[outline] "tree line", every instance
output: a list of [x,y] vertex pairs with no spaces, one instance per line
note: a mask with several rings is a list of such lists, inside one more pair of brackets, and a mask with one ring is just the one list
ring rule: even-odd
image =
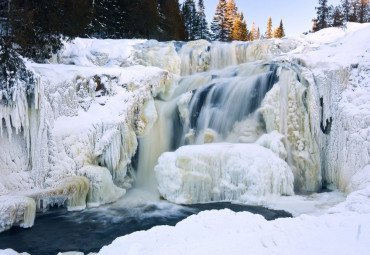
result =
[[266,38],[268,39],[273,38],[282,38],[285,34],[282,20],[281,19],[280,24],[276,29],[272,29],[272,21],[270,16],[268,23],[266,34],[261,34],[259,27],[253,22],[250,29],[248,29],[243,12],[239,12],[236,4],[234,0],[219,0],[216,10],[209,29],[204,12],[204,5],[203,0],[198,0],[198,6],[194,0],[185,0],[182,6],[182,12],[184,19],[186,28],[187,40],[202,39],[221,41],[232,41],[236,40],[241,41],[251,41]]
[[347,22],[356,22],[361,23],[370,22],[370,0],[341,0],[340,4],[336,6],[328,5],[328,0],[319,0],[316,9],[317,16],[314,18],[312,31],[315,32],[328,27],[336,27],[343,26]]

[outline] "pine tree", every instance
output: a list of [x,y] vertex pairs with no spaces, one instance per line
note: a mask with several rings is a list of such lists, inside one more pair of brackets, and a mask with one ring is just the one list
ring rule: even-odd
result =
[[357,5],[358,3],[358,22],[361,23],[365,23],[367,21],[367,17],[369,9],[369,0],[358,0]]
[[92,0],[92,3],[90,13],[90,18],[91,20],[89,25],[87,26],[86,31],[86,35],[90,37],[102,38],[106,38],[108,34],[108,26],[109,16],[108,18],[109,13],[108,9],[106,5],[106,0]]
[[349,18],[350,23],[351,22],[358,22],[358,5],[356,1],[352,1],[354,2],[351,2],[351,10]]
[[208,21],[207,23],[205,12],[205,8],[203,0],[199,0],[198,3],[198,8],[199,26],[199,30],[198,35],[199,33],[199,39],[204,39],[209,40],[210,38],[210,34],[208,26]]
[[257,40],[257,32],[255,22],[253,22],[252,25],[249,35],[249,40],[252,41]]
[[279,27],[277,27],[274,31],[274,37],[277,38],[281,38],[285,36],[285,33],[282,19],[281,19]]
[[199,27],[200,21],[196,8],[194,0],[185,0],[182,7],[182,14],[184,18],[185,25],[187,32],[188,36],[187,39],[190,40],[198,39],[200,37],[199,33],[200,31]]
[[230,41],[231,39],[232,29],[234,22],[237,18],[238,14],[238,9],[236,5],[234,0],[228,0],[226,8],[227,8],[226,14],[228,22],[227,24],[228,28],[228,31],[230,31],[229,38]]
[[228,19],[227,12],[227,4],[226,0],[219,0],[219,2],[216,8],[215,14],[213,18],[213,20],[211,24],[211,28],[213,35],[213,40],[225,41],[229,40],[229,36],[231,32],[229,24],[230,24]]
[[329,15],[329,8],[327,2],[327,0],[319,0],[319,7],[316,7],[317,15],[317,29],[320,30],[324,28],[328,27]]
[[106,22],[106,38],[112,38],[116,39],[123,38],[124,36],[125,22],[123,12],[124,14],[124,10],[123,10],[119,0],[107,0],[106,4],[108,12],[108,13],[110,17]]
[[125,12],[124,18],[126,23],[125,28],[125,33],[126,37],[131,38],[140,38],[153,39],[158,33],[158,28],[161,20],[160,19],[158,8],[158,4],[157,0],[134,0],[136,1],[128,0],[121,0],[122,7]]
[[231,40],[238,41],[247,41],[248,39],[248,32],[246,23],[244,20],[244,18],[243,13],[239,13],[241,14],[238,14],[234,22],[232,29],[232,33],[230,37]]
[[256,40],[260,40],[261,38],[260,32],[260,28],[258,27],[257,29]]
[[348,22],[350,18],[350,11],[351,7],[350,2],[349,0],[341,0],[341,7],[343,16],[343,20],[344,22]]
[[341,11],[339,7],[340,6],[338,6],[333,9],[333,12],[331,16],[331,26],[336,27],[342,26],[343,24],[343,16]]
[[157,38],[159,40],[175,40],[179,41],[186,40],[186,30],[183,18],[180,10],[180,6],[177,0],[159,0],[159,9],[161,21],[160,20],[159,31]]
[[267,30],[265,34],[265,38],[268,39],[272,38],[273,37],[272,28],[272,19],[273,18],[269,17],[267,26]]

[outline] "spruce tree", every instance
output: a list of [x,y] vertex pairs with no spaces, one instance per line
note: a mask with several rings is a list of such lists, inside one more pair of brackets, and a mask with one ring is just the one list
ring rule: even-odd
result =
[[319,7],[316,7],[317,17],[317,24],[318,30],[328,27],[329,15],[329,9],[328,5],[327,0],[319,0]]
[[159,5],[160,19],[161,19],[159,27],[160,29],[157,39],[162,40],[160,41],[167,40],[174,40],[181,41],[186,40],[186,30],[183,18],[180,10],[180,6],[178,0],[158,0]]
[[333,11],[331,19],[331,26],[336,27],[342,26],[343,24],[343,15],[341,11],[339,6],[338,6],[334,8]]
[[261,38],[260,32],[260,28],[258,27],[257,29],[256,40],[260,40]]
[[343,17],[343,22],[348,22],[350,18],[350,8],[351,10],[350,0],[341,0],[341,6]]
[[200,22],[198,14],[194,0],[186,0],[183,4],[182,10],[182,14],[184,18],[185,25],[187,32],[188,36],[187,39],[190,40],[198,39],[200,37],[199,33],[200,31],[199,26]]
[[244,19],[243,13],[239,14],[238,14],[234,22],[232,29],[232,33],[230,37],[231,40],[236,41],[247,41],[248,39],[248,32],[246,23]]
[[231,32],[229,24],[230,24],[228,19],[227,10],[227,4],[226,0],[219,0],[219,2],[216,8],[215,14],[213,18],[213,20],[211,24],[211,28],[213,35],[213,40],[225,41],[229,41],[229,36]]
[[208,25],[208,21],[207,23],[205,12],[205,8],[203,0],[199,0],[198,3],[198,10],[199,24],[199,28],[198,26],[199,32],[198,31],[199,37],[199,39],[204,39],[208,40],[210,39],[210,35]]
[[90,37],[102,38],[106,38],[108,34],[108,22],[110,18],[109,13],[109,11],[106,5],[106,0],[92,0],[92,3],[90,11],[90,18],[91,20],[86,29],[86,35]]
[[279,27],[277,27],[274,31],[274,37],[277,38],[281,38],[285,36],[285,33],[282,19],[281,19]]
[[365,23],[367,21],[367,17],[369,9],[369,0],[358,0],[357,5],[358,3],[358,22],[361,23]]
[[253,21],[251,29],[249,35],[249,40],[252,41],[257,40],[257,31],[256,26],[254,21]]
[[266,39],[269,39],[273,37],[272,24],[272,19],[273,18],[269,17],[267,26],[267,30],[265,36]]
[[352,1],[354,2],[351,2],[351,10],[349,18],[350,23],[351,22],[358,22],[358,5],[356,1]]
[[228,28],[227,30],[230,31],[229,38],[230,39],[232,33],[232,29],[234,22],[237,18],[238,13],[237,9],[238,9],[236,5],[234,0],[229,0],[227,1],[226,10],[226,14],[228,22],[227,24]]

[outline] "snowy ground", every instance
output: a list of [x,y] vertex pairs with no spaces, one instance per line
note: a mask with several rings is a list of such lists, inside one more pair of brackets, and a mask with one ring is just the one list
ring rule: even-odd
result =
[[[35,199],[37,208],[41,200],[49,198],[51,203],[65,202],[65,190],[74,190],[73,194],[67,194],[71,208],[87,206],[79,201],[88,198],[87,203],[93,206],[115,201],[133,181],[128,174],[128,166],[137,146],[136,139],[147,132],[157,119],[152,98],[159,95],[166,97],[173,80],[179,75],[205,70],[207,64],[217,69],[225,66],[213,60],[215,55],[227,55],[230,49],[246,55],[242,61],[270,61],[294,63],[299,66],[302,84],[312,84],[310,94],[317,102],[304,106],[310,109],[309,118],[305,119],[312,129],[310,134],[318,143],[316,150],[321,154],[322,178],[339,190],[334,192],[301,196],[281,197],[275,201],[270,201],[266,206],[288,210],[298,217],[291,219],[280,219],[268,222],[259,216],[248,213],[234,213],[227,210],[203,212],[179,223],[176,227],[160,226],[144,232],[139,232],[119,238],[110,245],[101,249],[100,254],[246,254],[309,254],[318,253],[341,254],[367,254],[370,249],[370,142],[370,24],[348,24],[348,29],[330,28],[306,36],[256,43],[247,47],[219,47],[219,51],[207,53],[208,42],[189,43],[184,49],[195,48],[200,51],[187,60],[188,67],[184,69],[182,65],[184,61],[172,43],[159,43],[152,41],[112,41],[78,40],[53,60],[59,64],[41,65],[31,64],[41,78],[35,102],[43,106],[44,111],[26,116],[27,104],[18,109],[0,109],[0,121],[11,115],[13,128],[28,128],[29,134],[16,134],[9,124],[3,132],[8,134],[13,130],[13,143],[3,136],[0,141],[3,146],[0,150],[0,229],[7,229],[14,223],[32,225],[32,209],[36,205],[23,197],[29,196]],[[39,154],[29,154],[27,147],[36,141],[41,144],[33,144]],[[29,157],[40,157],[29,170]],[[227,61],[228,65],[239,64],[235,57]],[[98,83],[104,84],[104,91],[97,91]],[[307,142],[308,136],[302,132],[302,143]],[[32,123],[42,120],[40,126],[32,128]],[[0,251],[0,254],[17,254],[10,251]],[[80,174],[83,178],[72,179]],[[137,64],[144,66],[128,67]],[[166,56],[161,62],[160,56]]]

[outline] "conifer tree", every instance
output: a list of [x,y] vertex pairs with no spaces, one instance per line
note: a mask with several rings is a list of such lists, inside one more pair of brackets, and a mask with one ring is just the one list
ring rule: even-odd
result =
[[210,39],[210,35],[208,25],[208,21],[207,23],[205,12],[205,8],[203,0],[199,0],[198,3],[198,8],[199,26],[199,30],[198,35],[199,33],[199,39],[204,39],[208,40]]
[[239,13],[241,14],[238,14],[235,20],[232,28],[232,32],[230,38],[231,40],[238,41],[247,41],[248,39],[248,32],[246,23],[244,19],[243,13]]
[[336,27],[342,26],[343,24],[343,16],[339,6],[338,6],[334,8],[333,7],[333,12],[331,16],[331,26]]
[[229,24],[230,24],[227,13],[227,4],[226,0],[219,0],[219,2],[216,8],[215,14],[213,18],[213,20],[211,24],[211,28],[213,35],[213,40],[225,41],[229,40],[229,36],[231,32]]
[[351,2],[351,10],[349,18],[350,23],[351,22],[358,22],[358,5],[356,1],[352,1],[354,2]]
[[285,32],[284,30],[283,23],[282,19],[281,19],[279,27],[277,27],[274,31],[274,37],[277,38],[281,38],[285,36]]
[[199,26],[200,22],[198,14],[194,0],[185,0],[182,7],[182,14],[184,18],[184,21],[187,32],[187,39],[190,40],[198,39],[199,37]]
[[175,40],[179,41],[186,40],[186,30],[183,18],[180,10],[180,6],[178,0],[159,0],[158,2],[159,4],[160,22],[158,34],[156,37],[159,40]]
[[136,1],[128,0],[121,0],[122,7],[125,12],[125,23],[126,21],[125,29],[125,33],[126,37],[131,38],[141,38],[152,39],[156,37],[158,33],[158,28],[161,20],[160,19],[158,8],[158,0],[134,0]]
[[367,17],[369,9],[369,0],[357,0],[358,8],[358,21],[359,23],[363,23],[367,21]]
[[257,40],[257,31],[256,26],[254,21],[253,21],[251,29],[249,35],[249,40],[252,41]]
[[267,26],[267,30],[265,36],[266,39],[271,39],[273,37],[272,26],[272,21],[271,17],[269,17]]
[[106,38],[108,33],[107,28],[108,30],[109,13],[105,0],[92,0],[92,3],[90,11],[90,19],[91,19],[90,23],[87,27],[86,30],[86,34],[93,37],[100,38]]
[[228,29],[230,32],[229,37],[231,37],[232,32],[232,28],[235,20],[237,19],[238,13],[237,9],[238,9],[236,5],[234,0],[228,0],[227,3],[227,7],[226,5],[227,10],[226,12],[228,23]]
[[329,15],[329,9],[328,5],[327,0],[319,0],[319,7],[316,7],[317,17],[317,29],[320,30],[324,28],[328,27]]
[[341,6],[343,17],[343,22],[348,22],[350,18],[350,10],[351,8],[350,4],[350,0],[341,0]]

